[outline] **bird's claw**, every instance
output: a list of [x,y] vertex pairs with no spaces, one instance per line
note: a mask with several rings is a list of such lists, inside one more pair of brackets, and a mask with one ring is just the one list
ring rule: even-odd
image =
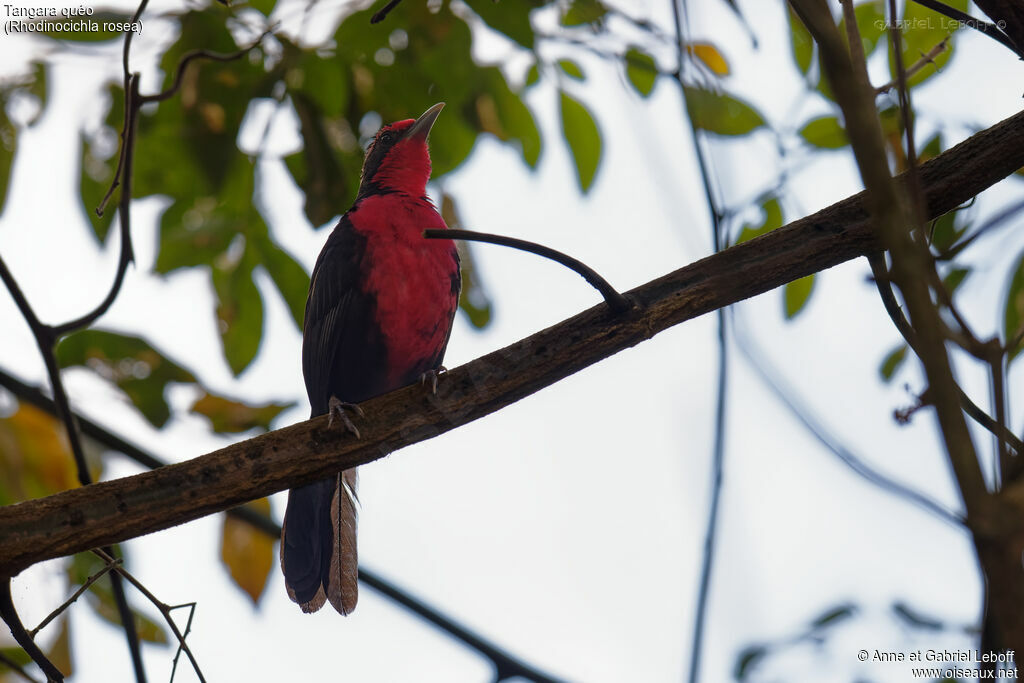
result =
[[346,411],[351,410],[361,418],[365,417],[365,413],[360,406],[355,404],[341,401],[332,395],[329,401],[328,420],[328,428],[332,429],[336,428],[338,422],[348,431],[355,435],[357,439],[361,438],[360,432],[354,424]]
[[447,371],[447,368],[442,365],[435,369],[428,370],[420,375],[420,381],[421,385],[426,386],[429,381],[431,390],[432,395],[437,395],[437,390],[438,378],[440,374]]

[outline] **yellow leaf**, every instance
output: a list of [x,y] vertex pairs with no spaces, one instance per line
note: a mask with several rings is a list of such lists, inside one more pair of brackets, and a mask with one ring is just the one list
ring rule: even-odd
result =
[[20,403],[18,408],[10,417],[0,418],[0,506],[44,496],[78,486],[76,469],[64,431],[63,425],[49,414],[29,404]]
[[687,52],[701,61],[714,74],[720,76],[727,76],[731,72],[727,62],[722,54],[713,45],[706,43],[692,43],[686,46]]
[[[257,604],[266,584],[267,578],[272,568],[274,557],[273,549],[274,539],[247,523],[225,514],[222,534],[221,557],[235,583]],[[263,498],[246,504],[247,506],[263,514],[270,515],[270,499]]]
[[270,424],[279,413],[293,405],[271,403],[252,405],[208,393],[204,393],[191,407],[191,412],[202,415],[208,418],[214,431],[220,433],[239,433],[254,429],[265,431],[270,430]]

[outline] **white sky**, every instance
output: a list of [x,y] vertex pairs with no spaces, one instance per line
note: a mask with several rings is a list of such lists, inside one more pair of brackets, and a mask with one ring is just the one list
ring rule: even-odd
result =
[[[369,566],[550,674],[578,681],[677,681],[686,673],[708,501],[716,352],[713,316],[683,324],[475,423],[361,469],[360,558]],[[910,665],[857,663],[856,650],[964,649],[976,644],[961,633],[910,632],[887,611],[894,600],[955,625],[976,623],[980,588],[967,535],[853,475],[797,424],[731,348],[726,476],[703,663],[703,681],[729,680],[744,646],[791,637],[826,610],[850,600],[862,609],[820,646],[801,645],[770,659],[752,680],[821,681],[908,681]],[[643,101],[626,86],[617,68],[587,54],[549,47],[545,56],[572,55],[590,77],[570,89],[596,112],[606,148],[592,193],[580,198],[558,127],[555,84],[545,79],[528,96],[545,140],[540,167],[531,175],[514,150],[481,138],[470,161],[444,182],[469,228],[524,237],[574,254],[625,290],[707,255],[710,231],[679,93],[667,78]],[[329,610],[306,616],[288,600],[276,565],[258,609],[230,583],[218,560],[219,516],[126,543],[133,571],[164,602],[199,602],[190,642],[209,680],[486,681],[492,676],[486,661],[364,587],[356,614],[344,619]],[[892,386],[878,383],[877,365],[898,339],[859,260],[823,273],[806,311],[792,324],[783,323],[780,292],[736,306],[736,317],[794,389],[843,443],[877,468],[955,509],[958,500],[929,413],[902,429],[890,417],[922,384],[912,363]],[[114,47],[87,58],[57,55],[44,119],[21,134],[13,184],[0,219],[0,251],[44,321],[77,315],[103,297],[117,261],[117,237],[98,252],[76,195],[79,126],[99,116],[92,88],[119,68]],[[299,400],[281,426],[307,415],[299,361],[299,337],[276,290],[260,280],[266,310],[264,343],[254,364],[236,381],[226,369],[216,335],[208,276],[198,271],[152,277],[159,198],[132,205],[137,263],[102,327],[142,333],[200,376],[214,390],[250,398]],[[546,260],[479,244],[474,253],[496,308],[493,324],[480,334],[459,317],[445,361],[452,368],[594,305],[598,296],[574,274]],[[733,67],[724,87],[756,103],[775,129],[791,132],[826,105],[803,92],[791,65],[782,3],[740,3],[760,42],[756,51],[723,2],[699,3],[692,35],[715,42]],[[917,93],[923,141],[938,120],[951,122],[947,144],[1013,113],[1020,107],[1021,65],[997,44],[966,33],[945,73]],[[117,392],[79,369],[66,377],[76,408],[170,461],[194,457],[224,444],[199,418],[179,417],[160,433],[148,428]],[[1001,316],[1006,272],[1024,245],[1007,230],[969,252],[980,269],[962,288],[963,306],[983,334],[991,334]],[[780,167],[772,136],[764,133],[713,146],[712,159],[730,205],[772,184]],[[80,606],[71,610],[77,682],[132,680],[123,635]],[[314,231],[301,215],[301,198],[278,163],[265,163],[271,227],[278,241],[310,269],[328,230]],[[794,172],[786,208],[789,221],[859,190],[851,157],[833,152]],[[8,296],[0,296],[2,366],[37,384],[45,378],[33,341]],[[26,623],[35,624],[64,597],[59,562],[29,569],[15,581],[15,599]],[[1021,193],[1013,179],[979,199],[976,214],[988,215]],[[37,42],[0,36],[0,63],[14,67]],[[152,681],[168,674],[172,650],[148,646],[144,652]],[[670,28],[669,3],[630,3],[630,12]],[[984,376],[963,363],[960,377],[980,404],[988,402]],[[272,138],[281,152],[290,151],[296,136],[282,116]],[[504,59],[510,48],[490,43],[477,52],[484,59]],[[120,477],[137,469],[112,456],[107,474]],[[150,23],[140,43],[162,42],[160,22]],[[176,387],[171,402],[185,410],[192,390]],[[186,664],[176,680],[194,680]],[[285,496],[273,499],[279,520]]]

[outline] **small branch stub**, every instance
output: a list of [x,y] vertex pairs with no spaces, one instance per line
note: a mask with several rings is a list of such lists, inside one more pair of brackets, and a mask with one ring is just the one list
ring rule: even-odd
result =
[[457,239],[482,242],[505,246],[535,254],[555,261],[575,271],[600,292],[613,312],[620,314],[634,307],[630,300],[619,292],[594,270],[579,260],[546,246],[520,239],[487,233],[455,229],[429,229],[424,231],[423,236],[428,239]]

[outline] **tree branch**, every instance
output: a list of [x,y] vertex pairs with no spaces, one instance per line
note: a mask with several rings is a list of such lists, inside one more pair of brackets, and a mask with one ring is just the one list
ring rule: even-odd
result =
[[[496,411],[617,352],[640,343],[667,328],[879,249],[861,193],[763,236],[735,246],[641,286],[627,293],[638,307],[615,317],[603,303],[549,328],[443,375],[435,397],[416,384],[362,404],[370,418],[361,426],[362,440],[327,428],[325,416],[286,427],[184,462],[119,480],[87,486],[0,509],[0,538],[5,539],[0,565],[0,575],[16,573],[34,563],[168,528],[279,491],[322,479],[338,471],[376,460],[395,450],[438,435]],[[928,218],[940,216],[1024,165],[1024,112],[975,135],[920,168]]]

